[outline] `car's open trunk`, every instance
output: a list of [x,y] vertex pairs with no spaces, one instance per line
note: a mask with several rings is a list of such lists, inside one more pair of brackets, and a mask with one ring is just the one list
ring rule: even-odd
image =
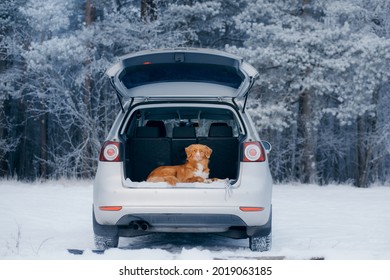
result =
[[205,144],[213,150],[209,164],[210,173],[209,177],[214,178],[236,180],[239,172],[240,152],[240,139],[242,135],[242,130],[232,109],[192,107],[184,107],[142,108],[134,111],[128,119],[125,127],[124,144],[125,164],[124,169],[125,179],[135,182],[144,182],[152,170],[161,165],[176,165],[185,163],[186,159],[185,148],[192,144]]

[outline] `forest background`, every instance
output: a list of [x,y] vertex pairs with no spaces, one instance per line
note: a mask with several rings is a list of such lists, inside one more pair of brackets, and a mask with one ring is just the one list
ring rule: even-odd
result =
[[2,0],[0,4],[0,177],[27,181],[66,178],[93,179],[101,145],[119,109],[119,104],[104,72],[120,55],[147,49],[181,47],[199,47],[219,49],[240,55],[260,71],[260,77],[251,93],[248,107],[262,139],[270,141],[273,147],[270,157],[271,169],[275,182],[295,181],[320,184],[347,183],[366,188],[374,183],[387,184],[390,179],[390,0],[198,0],[66,0]]

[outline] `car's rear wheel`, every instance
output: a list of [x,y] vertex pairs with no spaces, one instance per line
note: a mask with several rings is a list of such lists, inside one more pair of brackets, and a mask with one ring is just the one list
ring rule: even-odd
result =
[[95,233],[95,240],[94,238],[96,250],[97,249],[100,250],[105,250],[110,248],[114,248],[118,247],[119,240],[119,236],[104,236],[96,235]]
[[111,248],[115,248],[118,247],[119,239],[118,227],[113,225],[102,225],[97,222],[94,213],[93,214],[93,223],[94,237],[95,247],[99,250],[103,250]]
[[249,247],[251,251],[262,252],[271,250],[272,242],[272,233],[269,233],[269,235],[263,236],[257,236],[257,235],[249,237]]

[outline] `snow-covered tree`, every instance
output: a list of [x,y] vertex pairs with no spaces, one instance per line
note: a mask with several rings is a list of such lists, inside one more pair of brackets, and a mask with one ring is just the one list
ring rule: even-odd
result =
[[19,12],[18,7],[25,4],[26,0],[5,0],[0,3],[0,175],[10,176],[14,176],[14,172],[17,167],[16,155],[21,138],[20,127],[23,121],[23,117],[18,114],[21,105],[18,98],[20,95],[21,79],[23,68],[21,61],[20,50],[19,46],[23,45],[27,30],[25,27],[26,22]]
[[167,10],[163,12],[167,15],[164,19],[166,26],[171,30],[189,30],[186,34],[187,46],[195,46],[213,48],[223,48],[225,44],[232,43],[240,46],[243,42],[243,32],[236,28],[233,18],[246,6],[246,0],[201,0],[197,1],[187,0],[177,0],[175,1],[160,1],[167,2]]
[[[114,61],[116,56],[145,49],[186,46],[197,33],[186,25],[179,26],[183,18],[178,15],[177,5],[180,1],[169,3],[162,1],[138,1],[128,2],[118,1],[102,2],[89,0],[85,2],[85,16],[75,16],[75,8],[80,1],[63,2],[54,0],[47,4],[40,1],[29,1],[26,6],[21,8],[34,32],[28,48],[23,54],[27,65],[29,82],[26,91],[29,106],[28,110],[32,115],[31,121],[40,127],[39,139],[35,140],[40,152],[35,155],[36,171],[43,176],[92,176],[95,168],[100,144],[114,118],[118,109],[116,97],[104,75],[105,69]],[[155,6],[154,16],[146,21],[140,3],[152,2]],[[197,15],[214,13],[212,3],[201,5]],[[71,17],[80,20],[79,24],[70,21]]]
[[258,69],[260,77],[251,94],[248,107],[262,136],[272,141],[271,167],[276,180],[299,180],[305,182],[351,182],[364,187],[376,180],[389,180],[390,168],[389,81],[390,2],[386,0],[292,0],[288,1],[260,0],[173,0],[68,0],[3,0],[0,5],[0,175],[16,175],[25,179],[66,176],[91,177],[94,173],[100,144],[107,132],[119,108],[115,95],[104,75],[105,70],[118,56],[139,50],[170,47],[205,47],[223,49],[240,54]]
[[[372,22],[366,19],[369,13],[362,4],[355,1],[335,1],[330,4],[326,1],[274,1],[260,0],[250,2],[247,8],[236,19],[237,26],[246,32],[248,37],[243,48],[230,47],[229,50],[240,53],[259,69],[261,75],[254,95],[256,99],[251,108],[259,129],[271,129],[285,132],[287,128],[290,141],[278,147],[277,152],[288,149],[291,155],[286,163],[291,174],[304,182],[315,181],[322,169],[316,165],[327,161],[323,158],[318,158],[317,146],[326,147],[318,135],[322,121],[332,112],[340,126],[365,114],[377,107],[372,96],[387,80],[386,68],[389,64],[385,54],[388,50],[388,41],[384,38],[378,37],[370,26]],[[279,137],[285,137],[286,133],[280,133]],[[276,161],[280,164],[281,159],[277,156]],[[339,154],[337,161],[344,155]],[[365,171],[359,170],[359,174]]]

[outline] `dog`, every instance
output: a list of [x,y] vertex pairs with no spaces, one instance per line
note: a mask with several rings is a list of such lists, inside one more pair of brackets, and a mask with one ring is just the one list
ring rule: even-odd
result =
[[208,167],[209,159],[212,153],[212,149],[205,145],[199,144],[193,144],[185,148],[185,150],[187,157],[186,163],[180,165],[168,166],[161,166],[156,168],[149,174],[147,178],[147,182],[166,182],[170,185],[174,186],[180,182],[186,183],[201,182],[206,182],[215,181],[208,179],[210,171]]

